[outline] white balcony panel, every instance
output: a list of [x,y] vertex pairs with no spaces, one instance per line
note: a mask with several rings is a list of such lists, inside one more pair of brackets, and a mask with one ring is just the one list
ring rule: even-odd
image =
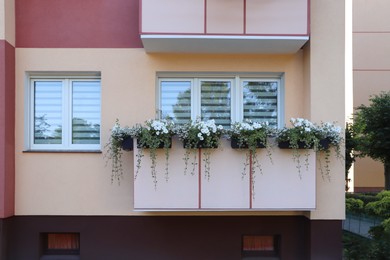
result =
[[[263,174],[255,173],[254,193],[252,205],[254,209],[268,210],[287,210],[292,209],[297,210],[301,209],[306,210],[314,209],[316,205],[315,187],[316,183],[315,168],[316,170],[316,155],[313,150],[300,150],[300,165],[301,167],[300,174],[297,168],[298,164],[293,159],[292,154],[292,150],[288,149],[276,149],[272,154],[272,162],[267,158],[261,159]],[[309,155],[306,162],[306,156],[307,151]],[[306,163],[308,164],[306,169]]]
[[[157,176],[157,183],[155,187],[151,173],[151,161],[149,157],[149,150],[144,148],[143,152],[144,156],[141,162],[141,167],[136,179],[134,181],[134,208],[137,209],[153,210],[198,209],[199,205],[198,200],[199,195],[198,170],[196,165],[194,176],[190,173],[184,174],[184,169],[185,165],[183,159],[185,150],[181,148],[182,144],[178,140],[174,138],[172,147],[169,151],[169,171],[168,180],[166,180],[165,169],[165,154],[164,149],[157,149],[157,164],[156,168]],[[134,172],[136,172],[136,155],[138,151],[135,144],[134,153]]]
[[[220,147],[216,149],[211,149],[210,160],[210,175],[208,179],[205,169],[203,150],[196,150],[197,157],[193,175],[191,174],[193,157],[190,156],[187,173],[184,173],[185,165],[183,160],[185,151],[181,142],[174,138],[169,157],[169,180],[165,181],[165,156],[163,148],[158,150],[157,159],[157,183],[155,187],[151,173],[151,163],[147,149],[145,149],[140,170],[134,184],[134,210],[151,211],[208,211],[212,210],[225,211],[246,211],[250,210],[259,211],[270,211],[309,210],[316,208],[316,154],[309,149],[308,166],[307,170],[305,164],[305,151],[302,151],[301,162],[301,174],[298,173],[297,164],[292,158],[293,150],[274,148],[272,155],[273,164],[268,157],[265,149],[258,149],[258,157],[262,170],[262,174],[257,169],[254,177],[255,183],[251,191],[249,168],[245,169],[247,174],[243,177],[243,171],[246,158],[246,150],[240,150],[232,149],[228,140],[222,140]],[[134,151],[134,169],[136,172],[137,152],[137,147]],[[200,163],[200,172],[198,167]]]
[[236,36],[197,35],[156,35],[146,34],[141,36],[145,51],[149,53],[256,53],[279,54],[288,54],[295,53],[309,40],[309,36]]
[[202,165],[201,192],[201,201],[202,209],[248,209],[250,205],[249,170],[248,166],[244,176],[243,175],[244,164],[246,157],[246,151],[233,149],[230,147],[230,143],[226,140],[222,140],[220,148],[216,149],[210,149],[210,174],[209,179],[206,175],[204,164]]

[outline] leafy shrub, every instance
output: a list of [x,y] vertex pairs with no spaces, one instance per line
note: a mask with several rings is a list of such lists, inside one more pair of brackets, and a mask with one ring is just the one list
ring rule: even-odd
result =
[[365,210],[368,214],[377,216],[385,218],[389,218],[390,216],[390,196],[385,196],[380,200],[373,202],[368,203],[365,207]]
[[382,191],[375,196],[380,200],[386,197],[390,197],[390,190],[384,190]]
[[372,202],[378,201],[379,199],[376,195],[378,194],[372,193],[346,193],[346,198],[350,198],[359,199],[363,201],[365,205],[366,204]]
[[353,198],[347,198],[346,201],[346,211],[348,212],[357,213],[361,213],[363,211],[364,207],[364,202],[362,200]]

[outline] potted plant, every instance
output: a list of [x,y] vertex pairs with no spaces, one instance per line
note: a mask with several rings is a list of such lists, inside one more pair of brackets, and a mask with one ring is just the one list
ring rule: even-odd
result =
[[151,166],[151,172],[155,188],[157,187],[156,163],[157,157],[157,149],[162,148],[165,152],[165,159],[166,163],[165,172],[165,177],[168,181],[168,171],[169,149],[171,146],[172,141],[172,137],[175,133],[174,132],[174,122],[167,120],[147,120],[144,125],[136,124],[132,129],[133,138],[137,138],[137,148],[138,148],[136,168],[135,178],[136,178],[141,167],[141,162],[143,155],[143,150],[148,148],[150,158],[152,163]]
[[114,182],[114,180],[117,180],[119,184],[122,177],[123,177],[122,158],[122,150],[129,151],[133,150],[133,145],[132,130],[128,127],[121,127],[117,118],[114,126],[111,130],[111,134],[110,135],[109,140],[105,146],[106,150],[105,156],[107,159],[107,164],[110,159],[111,161],[112,171],[111,178],[111,182]]
[[308,158],[309,154],[308,149],[314,149],[315,152],[324,151],[326,154],[326,164],[325,168],[329,174],[329,165],[330,146],[334,146],[339,155],[341,138],[340,136],[341,128],[329,123],[323,123],[319,126],[306,119],[300,118],[291,118],[290,122],[293,126],[289,128],[285,127],[278,131],[276,138],[279,148],[284,149],[293,149],[293,158],[297,163],[297,168],[300,175],[301,172],[300,155],[298,149],[306,149],[305,157],[306,155],[305,164],[307,170],[308,168]]
[[317,133],[319,144],[317,147],[317,152],[324,153],[325,164],[324,167],[320,167],[323,177],[326,176],[330,180],[330,171],[329,164],[330,162],[331,148],[333,148],[336,154],[336,158],[342,158],[341,150],[341,146],[343,139],[341,133],[341,127],[329,122],[322,122],[317,128]]
[[193,175],[196,164],[196,154],[193,149],[207,148],[203,150],[203,160],[205,167],[205,175],[209,180],[210,176],[210,148],[218,148],[219,141],[224,132],[224,128],[220,125],[216,125],[214,120],[201,121],[200,119],[196,119],[198,120],[188,122],[188,123],[182,126],[177,128],[177,134],[182,142],[184,147],[186,151],[184,159],[185,163],[185,174],[187,171],[189,158],[191,153],[195,154],[194,155],[193,168],[191,172]]
[[232,124],[231,128],[228,132],[228,135],[231,140],[231,147],[234,149],[247,149],[246,157],[246,161],[244,165],[243,177],[246,173],[246,169],[251,161],[251,165],[252,175],[255,171],[256,166],[261,173],[262,171],[261,166],[257,157],[257,148],[266,148],[269,158],[271,159],[271,148],[267,140],[270,135],[271,135],[272,131],[267,122],[261,123],[248,120],[244,122],[237,122]]

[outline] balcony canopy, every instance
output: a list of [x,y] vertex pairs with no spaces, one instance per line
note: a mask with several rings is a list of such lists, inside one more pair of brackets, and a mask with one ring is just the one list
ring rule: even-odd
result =
[[140,33],[146,52],[201,53],[296,53],[309,39],[309,5],[308,0],[279,0],[269,1],[247,0],[210,0],[206,1],[192,0],[162,0],[158,1],[148,0],[141,0],[141,16]]

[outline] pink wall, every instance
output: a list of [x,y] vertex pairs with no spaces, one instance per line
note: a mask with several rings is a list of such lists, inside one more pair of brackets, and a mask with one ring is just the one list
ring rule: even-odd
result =
[[16,16],[16,47],[51,48],[143,48],[138,34],[139,22],[139,5],[138,0],[70,0],[64,1],[42,0],[19,0],[15,2]]
[[0,40],[0,218],[11,216],[14,214],[15,171],[15,101],[15,51],[14,47],[4,40]]

